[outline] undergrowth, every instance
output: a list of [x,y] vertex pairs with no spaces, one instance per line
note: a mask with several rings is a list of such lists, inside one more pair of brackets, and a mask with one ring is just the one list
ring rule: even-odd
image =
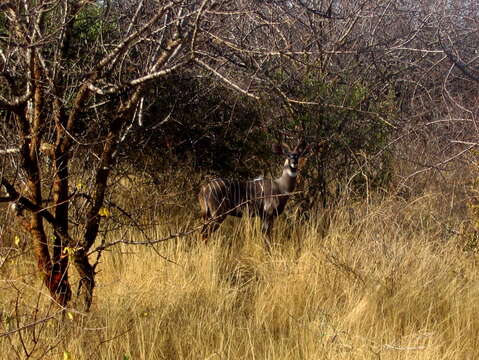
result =
[[[318,209],[300,219],[292,208],[275,223],[273,250],[266,251],[257,219],[229,219],[207,244],[202,244],[197,233],[151,246],[118,245],[104,252],[100,262],[93,308],[89,314],[76,312],[74,301],[70,310],[62,315],[50,301],[38,278],[27,245],[12,242],[8,259],[2,251],[0,315],[0,353],[9,354],[8,358],[59,359],[404,359],[473,359],[479,357],[479,289],[476,250],[470,248],[463,219],[457,213],[445,211],[443,195],[431,193],[409,200],[388,196],[367,203],[347,201],[331,210]],[[136,220],[155,224],[141,232],[134,227],[111,231],[105,235],[105,241],[159,239],[179,228],[184,229],[199,224],[194,205],[174,211],[159,198],[152,209]],[[124,207],[129,202],[125,193]]]

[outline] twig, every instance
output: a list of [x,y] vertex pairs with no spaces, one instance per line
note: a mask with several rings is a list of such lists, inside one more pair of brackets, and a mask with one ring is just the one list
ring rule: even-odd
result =
[[272,197],[280,197],[289,196],[297,194],[302,193],[302,191],[298,191],[285,194],[269,195],[255,198],[247,200],[241,203],[225,212],[218,215],[208,221],[202,223],[202,224],[185,231],[171,234],[163,238],[153,240],[139,241],[127,241],[123,239],[117,240],[103,245],[96,248],[87,254],[87,256],[99,251],[102,251],[108,248],[119,244],[134,245],[151,245],[159,243],[168,241],[174,239],[185,237],[201,230],[204,226],[212,223],[223,216],[229,214],[233,212],[237,209],[246,205],[251,202],[262,199]]
[[238,85],[234,83],[230,80],[228,79],[216,70],[201,60],[197,58],[192,59],[198,64],[207,70],[211,72],[221,80],[241,93],[256,100],[260,100],[261,99],[257,96],[244,89],[243,89]]
[[47,317],[42,319],[17,328],[13,330],[3,333],[0,334],[0,338],[6,337],[18,332],[22,331],[26,329],[34,327],[38,325],[46,322],[56,317],[56,316],[64,311],[64,309],[62,309],[57,311],[53,314]]
[[383,347],[383,348],[391,350],[410,351],[424,350],[428,347],[424,346],[408,347],[395,346],[397,345],[384,344]]

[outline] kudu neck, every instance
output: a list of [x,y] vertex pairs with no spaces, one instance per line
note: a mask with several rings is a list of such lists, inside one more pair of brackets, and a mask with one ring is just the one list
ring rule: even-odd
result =
[[279,186],[281,191],[289,193],[289,192],[293,192],[296,184],[297,172],[297,168],[293,170],[289,165],[287,159],[286,161],[283,168],[282,174],[279,178],[275,179],[276,182]]

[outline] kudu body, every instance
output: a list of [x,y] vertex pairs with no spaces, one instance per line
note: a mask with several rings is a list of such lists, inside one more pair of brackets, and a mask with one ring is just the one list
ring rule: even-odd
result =
[[273,144],[273,152],[286,157],[281,177],[274,179],[257,178],[253,180],[243,181],[217,178],[202,186],[199,195],[201,214],[205,222],[202,231],[203,239],[207,239],[210,234],[216,230],[228,215],[240,217],[246,212],[251,216],[259,216],[262,221],[262,230],[269,238],[275,217],[282,213],[291,193],[295,189],[299,159],[307,152],[302,141],[291,151],[287,145]]

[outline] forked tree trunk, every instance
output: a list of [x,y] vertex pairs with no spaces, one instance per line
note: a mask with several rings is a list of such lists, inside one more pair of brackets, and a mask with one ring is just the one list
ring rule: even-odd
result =
[[[36,211],[31,211],[29,220],[23,219],[22,223],[27,231],[31,234],[34,252],[40,274],[53,299],[62,306],[66,306],[71,297],[71,292],[67,274],[68,258],[62,256],[62,248],[53,248],[57,258],[53,263],[48,246],[48,240],[44,228],[43,219],[47,210],[42,208],[41,176],[38,160],[41,137],[43,95],[40,86],[36,86],[34,92],[34,100],[33,113],[29,113],[28,107],[24,105],[17,108],[15,112],[21,141],[20,152],[21,164],[27,175],[27,188],[31,205]],[[33,73],[36,81],[40,78],[39,70],[35,65]],[[56,238],[60,239],[64,235],[56,234]],[[51,221],[56,222],[50,213]],[[10,192],[15,192],[12,186]],[[17,192],[15,198],[20,198]]]

